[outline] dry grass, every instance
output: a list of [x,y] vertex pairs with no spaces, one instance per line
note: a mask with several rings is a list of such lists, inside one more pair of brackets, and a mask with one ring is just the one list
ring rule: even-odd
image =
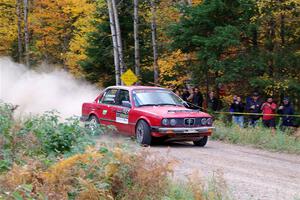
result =
[[105,153],[101,153],[92,148],[81,154],[77,154],[71,157],[59,161],[47,169],[43,170],[44,166],[39,162],[33,162],[29,165],[20,166],[15,164],[11,170],[1,177],[0,191],[4,197],[8,199],[13,198],[13,194],[17,192],[21,197],[26,197],[27,193],[23,191],[19,190],[23,185],[31,185],[32,189],[30,192],[31,197],[38,198],[40,194],[46,195],[48,199],[68,199],[74,195],[78,199],[159,199],[167,194],[169,183],[167,176],[171,171],[171,163],[161,159],[153,160],[148,152],[144,152],[134,155],[125,154],[121,149],[117,148]]

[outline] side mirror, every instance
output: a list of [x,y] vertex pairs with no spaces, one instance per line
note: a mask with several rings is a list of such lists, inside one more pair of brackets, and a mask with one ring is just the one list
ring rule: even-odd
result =
[[122,101],[122,106],[129,108],[131,108],[131,103],[128,101]]

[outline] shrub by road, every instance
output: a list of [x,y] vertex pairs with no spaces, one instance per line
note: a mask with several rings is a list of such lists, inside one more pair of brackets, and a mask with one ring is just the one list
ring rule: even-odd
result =
[[[121,146],[110,148],[103,146],[98,149],[95,148],[93,140],[94,135],[87,129],[81,126],[77,118],[71,118],[64,122],[60,122],[59,117],[55,112],[47,112],[43,115],[30,117],[20,120],[13,119],[13,106],[5,103],[0,103],[0,199],[124,199],[166,199],[229,199],[217,181],[213,180],[207,185],[200,183],[175,183],[169,178],[173,171],[174,162],[155,156],[155,160],[151,159],[152,155],[146,151],[138,153],[130,152]],[[100,128],[98,133],[102,133],[106,129]]]

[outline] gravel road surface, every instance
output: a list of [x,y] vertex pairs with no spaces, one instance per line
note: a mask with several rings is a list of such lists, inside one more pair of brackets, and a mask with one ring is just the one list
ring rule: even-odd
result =
[[[202,148],[196,147],[187,142],[162,145],[152,146],[147,150],[161,156],[167,156],[171,159],[175,159],[180,162],[175,168],[175,172],[174,177],[184,180],[196,170],[199,170],[202,179],[208,179],[216,173],[221,173],[232,196],[238,200],[289,200],[300,199],[300,155],[271,152],[254,148],[228,144],[216,141],[209,141],[206,147]],[[132,146],[138,146],[128,139],[117,137],[116,140],[120,142],[123,140],[129,141]],[[136,148],[137,150],[144,148]]]
[[236,199],[249,200],[247,199],[264,200],[281,200],[300,199],[300,156],[288,154],[270,152],[253,148],[227,144],[215,141],[210,141],[205,148],[198,148],[189,143],[183,143],[171,144],[169,149],[168,146],[157,146],[151,147],[151,152],[158,152],[163,155],[164,153],[180,161],[175,170],[175,174],[183,178],[188,177],[197,168],[205,178],[212,177],[214,173],[221,173],[227,184],[233,197]]

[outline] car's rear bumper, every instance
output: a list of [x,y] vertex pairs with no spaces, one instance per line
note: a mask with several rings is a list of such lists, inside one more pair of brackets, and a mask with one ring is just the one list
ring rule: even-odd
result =
[[152,135],[155,136],[159,137],[164,136],[179,137],[177,136],[184,137],[194,137],[209,136],[212,134],[212,130],[216,128],[214,127],[206,126],[204,127],[152,127]]

